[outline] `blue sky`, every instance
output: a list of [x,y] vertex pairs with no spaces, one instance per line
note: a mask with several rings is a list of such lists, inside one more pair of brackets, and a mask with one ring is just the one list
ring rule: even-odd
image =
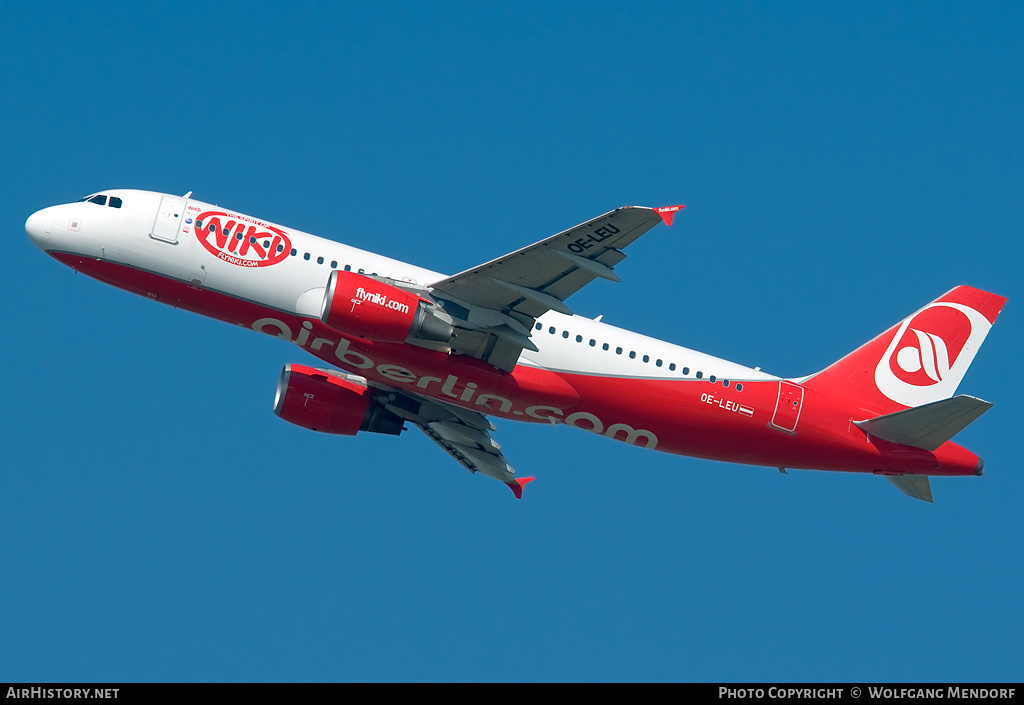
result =
[[[279,4],[54,4],[8,7],[1,33],[4,188],[0,209],[12,249],[4,267],[6,395],[0,487],[0,681],[499,680],[838,681],[1019,681],[1024,671],[1020,429],[1019,315],[1024,139],[1024,11],[1019,4],[865,3],[587,3],[307,3],[284,12]],[[283,422],[270,412],[280,367],[313,359],[284,343],[147,301],[76,274],[39,253],[23,234],[24,219],[39,208],[116,186],[182,193],[440,271],[459,272],[624,204],[688,204],[672,229],[657,228],[631,247],[618,284],[598,281],[570,301],[576,312],[788,377],[815,372],[958,283],[972,284],[1011,298],[959,390],[996,403],[957,439],[986,459],[985,477],[936,480],[934,505],[911,501],[880,478],[734,466],[649,452],[569,429],[501,422],[496,436],[519,473],[538,476],[521,503],[490,479],[469,475],[414,429],[400,437],[325,438]]]

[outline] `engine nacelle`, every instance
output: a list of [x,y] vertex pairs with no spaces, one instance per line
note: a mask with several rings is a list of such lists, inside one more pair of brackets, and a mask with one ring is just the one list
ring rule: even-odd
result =
[[374,402],[369,389],[365,386],[322,370],[295,364],[287,364],[283,370],[277,386],[274,409],[274,413],[288,422],[316,431],[344,435],[354,435],[360,431],[398,435],[404,428],[402,419]]
[[411,293],[356,273],[335,269],[329,279],[320,316],[323,323],[339,331],[352,334],[365,339],[382,342],[404,342],[410,338],[447,343],[453,334],[453,327],[434,312],[426,302]]

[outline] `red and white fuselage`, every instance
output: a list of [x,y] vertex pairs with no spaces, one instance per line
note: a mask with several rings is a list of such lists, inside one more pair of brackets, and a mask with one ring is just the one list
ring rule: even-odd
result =
[[[535,318],[528,337],[536,351],[525,348],[509,372],[479,357],[454,352],[446,343],[453,305],[430,296],[431,286],[448,276],[189,198],[135,190],[111,190],[82,201],[43,209],[29,217],[25,228],[36,246],[75,270],[140,295],[292,342],[329,365],[365,379],[375,394],[397,393],[506,419],[563,424],[653,450],[717,460],[777,467],[851,471],[892,475],[975,475],[983,467],[978,457],[947,439],[933,451],[876,436],[855,424],[950,398],[1006,299],[968,287],[958,287],[823,372],[797,380],[788,380],[581,316],[550,310]],[[595,237],[573,239],[562,255],[567,263],[596,271],[600,265],[582,261]],[[542,301],[543,292],[524,291],[525,298]]]

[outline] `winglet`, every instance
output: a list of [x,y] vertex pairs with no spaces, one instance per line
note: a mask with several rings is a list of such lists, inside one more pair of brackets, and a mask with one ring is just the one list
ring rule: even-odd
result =
[[678,211],[686,207],[683,205],[677,205],[673,206],[668,206],[654,209],[661,217],[667,226],[671,227],[674,215]]
[[521,499],[522,497],[523,490],[526,484],[534,480],[534,477],[527,477],[523,478],[518,478],[512,482],[506,482],[514,494],[517,499]]

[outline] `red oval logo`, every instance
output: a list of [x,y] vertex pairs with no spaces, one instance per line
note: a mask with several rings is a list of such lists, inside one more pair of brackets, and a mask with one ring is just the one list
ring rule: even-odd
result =
[[194,230],[197,238],[210,253],[225,261],[238,266],[249,267],[259,267],[268,266],[281,262],[290,255],[291,243],[289,236],[279,228],[251,221],[246,218],[229,214],[222,211],[206,211],[196,217]]

